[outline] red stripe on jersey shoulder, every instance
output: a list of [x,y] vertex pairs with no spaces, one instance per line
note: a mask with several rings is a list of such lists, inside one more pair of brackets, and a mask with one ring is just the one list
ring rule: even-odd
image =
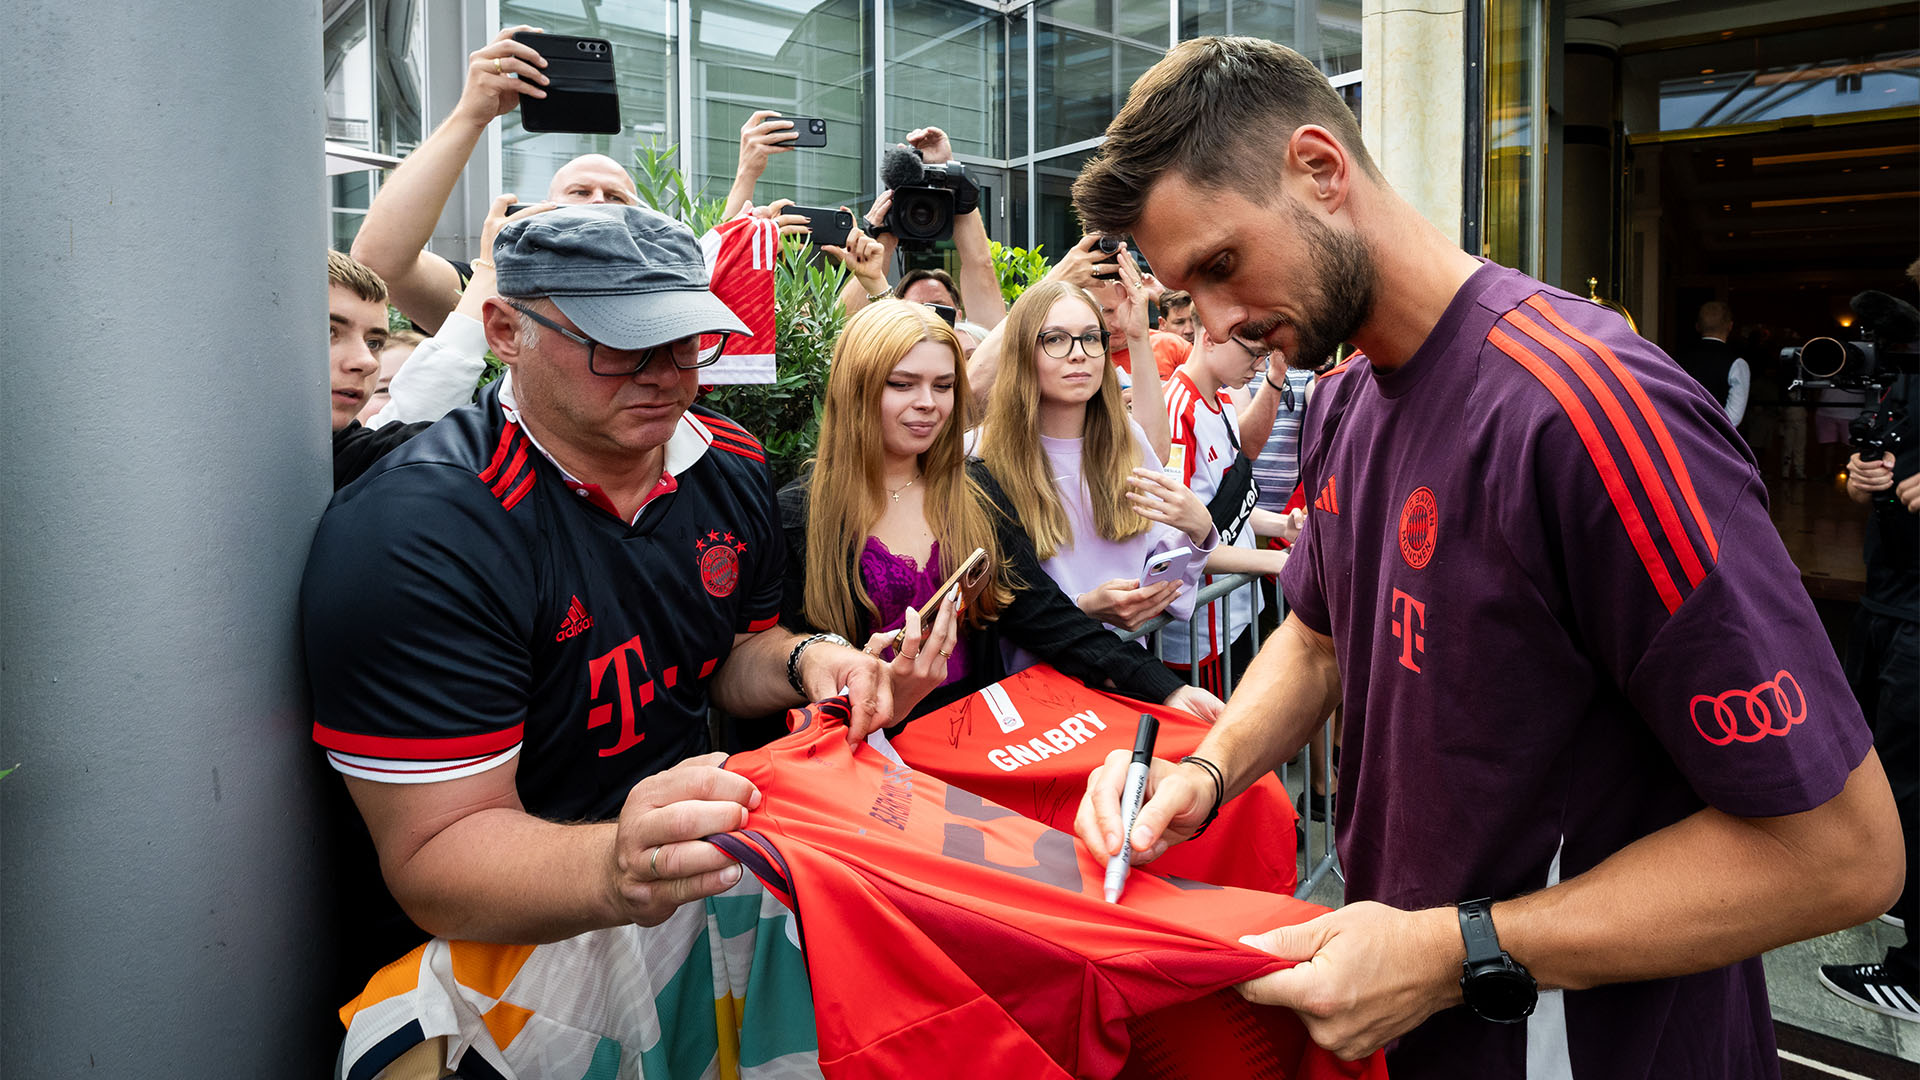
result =
[[1601,408],[1626,452],[1669,545],[1675,553],[1691,587],[1696,589],[1706,574],[1694,543],[1681,521],[1663,477],[1655,466],[1637,429],[1623,407],[1618,394],[1601,379],[1593,363],[1579,352],[1518,311],[1512,311],[1502,320],[1555,355],[1577,376]]
[[756,633],[770,629],[778,624],[780,618],[777,614],[761,619],[748,622],[747,633]]
[[511,511],[531,490],[535,482],[537,472],[530,468],[526,473],[525,478],[500,501],[504,510]]
[[499,731],[473,735],[443,738],[378,736],[341,731],[327,727],[316,720],[313,727],[313,740],[327,749],[362,756],[394,760],[421,761],[451,760],[491,755],[511,748],[522,741],[524,726],[520,724]]
[[766,461],[764,453],[755,448],[730,441],[726,438],[717,436],[711,445],[713,448],[721,450],[762,463]]
[[496,499],[512,488],[520,478],[520,474],[527,461],[527,443],[523,440],[505,468],[489,488]]
[[504,424],[498,444],[488,467],[477,475],[482,482],[491,482],[502,467],[508,460],[510,447],[519,430],[516,423],[510,421]]
[[1654,437],[1707,545],[1710,562],[1717,562],[1717,539],[1698,498],[1688,470],[1662,418],[1639,383],[1604,343],[1584,333],[1566,321],[1537,294],[1524,303],[1543,316],[1560,332],[1598,355],[1623,385],[1641,413]]
[[1357,353],[1325,372],[1315,376],[1316,381],[1327,379],[1341,374],[1352,364],[1354,360],[1360,358],[1360,354]]
[[1669,613],[1676,611],[1683,601],[1679,591],[1640,514],[1639,510],[1609,449],[1585,406],[1567,383],[1540,358],[1496,326],[1488,332],[1487,341],[1516,361],[1548,390],[1567,414],[1591,459],[1638,556]]

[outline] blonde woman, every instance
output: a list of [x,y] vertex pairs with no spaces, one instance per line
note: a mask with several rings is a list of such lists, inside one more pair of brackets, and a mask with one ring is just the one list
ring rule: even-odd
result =
[[[1068,601],[1044,573],[1026,536],[995,510],[1000,494],[986,468],[966,461],[963,442],[971,408],[960,344],[951,329],[926,305],[881,300],[855,314],[837,344],[823,405],[817,456],[810,473],[779,492],[789,557],[782,620],[797,630],[834,633],[891,660],[895,716],[921,715],[1005,676],[1002,639],[1093,685],[1213,716],[1221,706],[1216,698],[1183,684],[1143,650],[1126,645]],[[975,547],[985,549],[995,570],[993,582],[969,605],[943,604],[931,627],[919,627],[913,612]],[[888,648],[901,628],[907,631],[898,650]]]
[[[1018,298],[1005,323],[1003,357],[978,450],[1005,498],[1004,509],[1022,527],[1045,571],[1083,612],[1112,626],[1133,630],[1166,610],[1177,620],[1191,615],[1194,589],[1206,560],[1218,543],[1218,533],[1204,503],[1183,485],[1165,476],[1143,429],[1126,415],[1117,368],[1110,356],[1111,335],[1098,302],[1080,287],[1058,280],[1037,285]],[[1184,546],[1192,551],[1184,576],[1142,587],[1142,570],[1151,557]],[[1010,659],[1016,669],[1033,661],[1018,654]]]

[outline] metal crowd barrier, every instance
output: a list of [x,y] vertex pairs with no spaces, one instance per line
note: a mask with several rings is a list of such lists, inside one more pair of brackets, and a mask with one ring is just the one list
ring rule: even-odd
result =
[[[1306,840],[1298,852],[1301,870],[1295,897],[1306,898],[1330,873],[1345,882],[1334,846],[1330,805],[1328,818],[1317,831],[1319,843],[1314,845],[1315,831],[1311,817],[1312,745],[1310,741],[1293,760],[1282,764],[1277,773],[1284,787],[1289,777],[1289,770],[1297,765],[1301,769],[1308,813],[1301,821]],[[1202,634],[1209,605],[1242,588],[1257,591],[1261,579],[1253,574],[1217,575],[1196,594],[1193,613],[1188,620],[1188,684],[1199,685],[1201,667],[1197,660],[1197,643]],[[1220,650],[1221,699],[1229,699],[1236,682],[1230,645],[1236,640],[1232,619],[1233,604],[1224,602],[1220,608],[1222,632],[1220,640],[1229,646]],[[1113,630],[1124,641],[1136,641],[1151,636],[1153,653],[1165,663],[1164,647],[1159,631],[1175,621],[1164,613],[1134,631]],[[1323,729],[1324,760],[1320,763],[1322,776],[1333,776],[1334,717],[1327,717]],[[1279,614],[1284,618],[1284,600]]]

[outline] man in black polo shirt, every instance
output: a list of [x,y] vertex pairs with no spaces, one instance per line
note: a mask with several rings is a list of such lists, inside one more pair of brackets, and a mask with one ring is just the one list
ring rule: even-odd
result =
[[337,496],[320,524],[301,589],[306,648],[315,696],[314,736],[340,773],[370,831],[390,893],[421,932],[480,941],[541,943],[627,922],[655,926],[682,903],[721,892],[739,880],[740,868],[698,838],[738,827],[759,794],[708,752],[708,706],[759,716],[850,688],[857,707],[888,720],[891,697],[878,661],[840,643],[777,629],[784,551],[762,448],[731,420],[691,406],[704,360],[699,336],[744,329],[710,292],[699,248],[689,229],[647,208],[570,207],[510,222],[493,247],[500,296],[487,301],[482,319],[491,348],[511,370],[508,379],[380,461]]

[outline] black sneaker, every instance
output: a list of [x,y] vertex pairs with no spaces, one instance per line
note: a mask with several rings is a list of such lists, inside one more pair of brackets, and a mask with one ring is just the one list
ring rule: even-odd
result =
[[1881,963],[1856,965],[1821,965],[1819,981],[1835,994],[1858,1006],[1909,1022],[1920,1021],[1920,1005],[1913,988],[1902,986],[1892,978]]
[[1315,822],[1329,821],[1334,795],[1330,793],[1316,793],[1309,789],[1302,792],[1296,800],[1296,808],[1301,819],[1309,819]]

